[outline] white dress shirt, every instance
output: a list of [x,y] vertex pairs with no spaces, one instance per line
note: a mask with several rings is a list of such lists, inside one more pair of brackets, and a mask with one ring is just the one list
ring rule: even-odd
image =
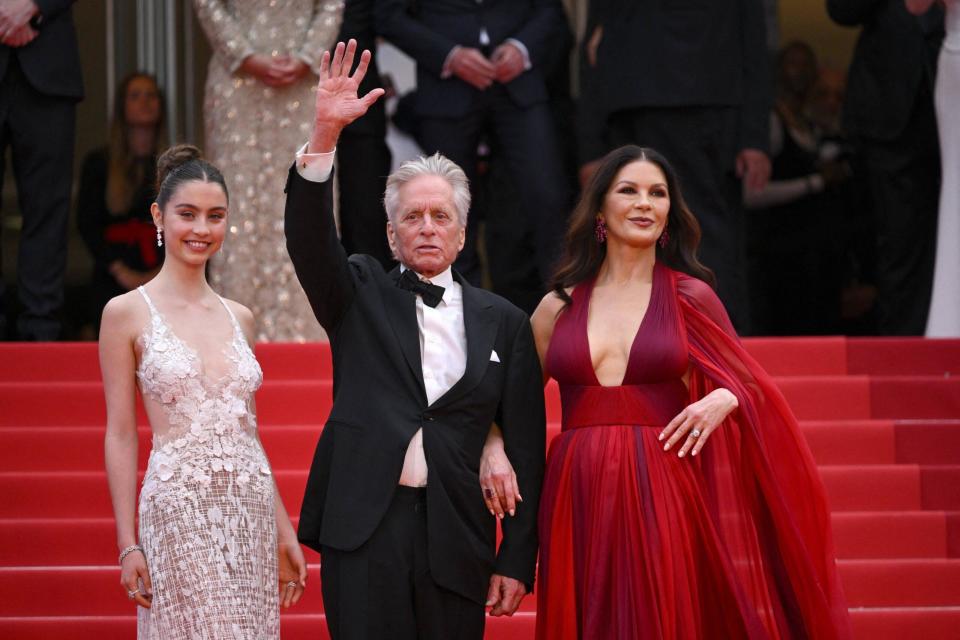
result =
[[[424,304],[420,296],[415,297],[422,371],[428,406],[432,404],[457,383],[465,372],[467,352],[461,285],[453,279],[451,267],[430,279],[421,279],[445,288],[441,302],[434,308]],[[414,434],[406,451],[399,484],[407,486],[421,487],[426,485],[428,472],[423,446],[422,429]],[[333,163],[334,152],[313,154],[306,153],[307,144],[296,153],[297,172],[305,179],[316,182],[323,182],[329,178]]]

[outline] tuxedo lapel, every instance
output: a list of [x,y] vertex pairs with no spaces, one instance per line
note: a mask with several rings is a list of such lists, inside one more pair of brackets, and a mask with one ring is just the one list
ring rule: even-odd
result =
[[382,299],[385,310],[385,316],[396,334],[397,339],[411,372],[416,380],[424,401],[426,396],[420,351],[420,342],[416,311],[416,300],[415,295],[396,286],[397,281],[400,275],[400,268],[396,267],[388,275],[393,286],[384,287],[382,291]]
[[467,359],[464,375],[443,395],[431,406],[438,407],[454,401],[477,386],[490,363],[490,358],[497,333],[498,327],[492,306],[484,302],[476,289],[470,285],[454,271],[454,278],[461,284],[462,290],[463,312],[467,349]]

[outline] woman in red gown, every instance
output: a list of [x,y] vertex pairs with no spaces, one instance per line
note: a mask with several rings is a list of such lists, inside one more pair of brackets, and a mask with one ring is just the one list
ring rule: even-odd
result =
[[709,284],[713,275],[695,259],[700,227],[683,201],[673,170],[657,152],[630,145],[609,153],[592,179],[570,221],[565,250],[552,289],[531,318],[545,375],[560,383],[563,432],[551,442],[540,508],[541,551],[537,606],[538,640],[850,638],[849,620],[836,569],[825,490],[793,414],[767,374],[742,348],[722,305]]

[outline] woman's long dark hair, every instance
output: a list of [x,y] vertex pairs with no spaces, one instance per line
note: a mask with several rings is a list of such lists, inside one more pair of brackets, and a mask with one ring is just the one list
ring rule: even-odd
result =
[[154,76],[148,73],[138,71],[129,74],[120,82],[114,97],[114,108],[110,127],[108,153],[109,161],[106,194],[107,207],[114,215],[126,212],[131,205],[135,192],[139,187],[152,181],[154,175],[148,175],[145,163],[132,155],[129,144],[129,126],[126,120],[126,100],[130,85],[136,79],[145,78],[152,82],[157,91],[160,105],[160,114],[155,130],[154,154],[163,151],[166,134],[165,119],[165,105],[162,93]]
[[624,166],[637,161],[649,162],[660,168],[666,179],[670,202],[666,229],[668,240],[665,247],[656,244],[656,259],[673,269],[695,277],[715,286],[715,277],[711,271],[696,258],[701,236],[700,225],[684,201],[676,173],[665,158],[655,150],[628,144],[606,155],[588,183],[569,221],[562,254],[550,286],[559,297],[569,304],[571,299],[566,290],[596,275],[606,256],[606,243],[598,243],[595,233],[596,217],[602,209],[604,200],[616,176]]

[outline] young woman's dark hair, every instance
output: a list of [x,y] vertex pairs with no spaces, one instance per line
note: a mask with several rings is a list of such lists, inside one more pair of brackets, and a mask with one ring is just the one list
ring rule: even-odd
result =
[[225,180],[219,169],[203,159],[200,149],[195,146],[186,144],[180,144],[172,147],[162,154],[157,161],[157,203],[162,211],[168,200],[181,184],[191,181],[214,182],[221,186],[229,202],[229,195]]
[[649,162],[660,168],[666,179],[670,202],[666,229],[668,240],[665,247],[656,246],[656,259],[673,269],[696,277],[715,287],[714,273],[698,260],[697,251],[701,236],[700,225],[683,199],[677,175],[666,159],[658,151],[633,145],[618,148],[606,155],[588,183],[568,223],[563,252],[550,287],[558,296],[569,304],[571,299],[565,290],[595,276],[605,257],[607,244],[597,242],[595,232],[596,218],[603,206],[604,199],[618,173],[624,166],[637,161]]

